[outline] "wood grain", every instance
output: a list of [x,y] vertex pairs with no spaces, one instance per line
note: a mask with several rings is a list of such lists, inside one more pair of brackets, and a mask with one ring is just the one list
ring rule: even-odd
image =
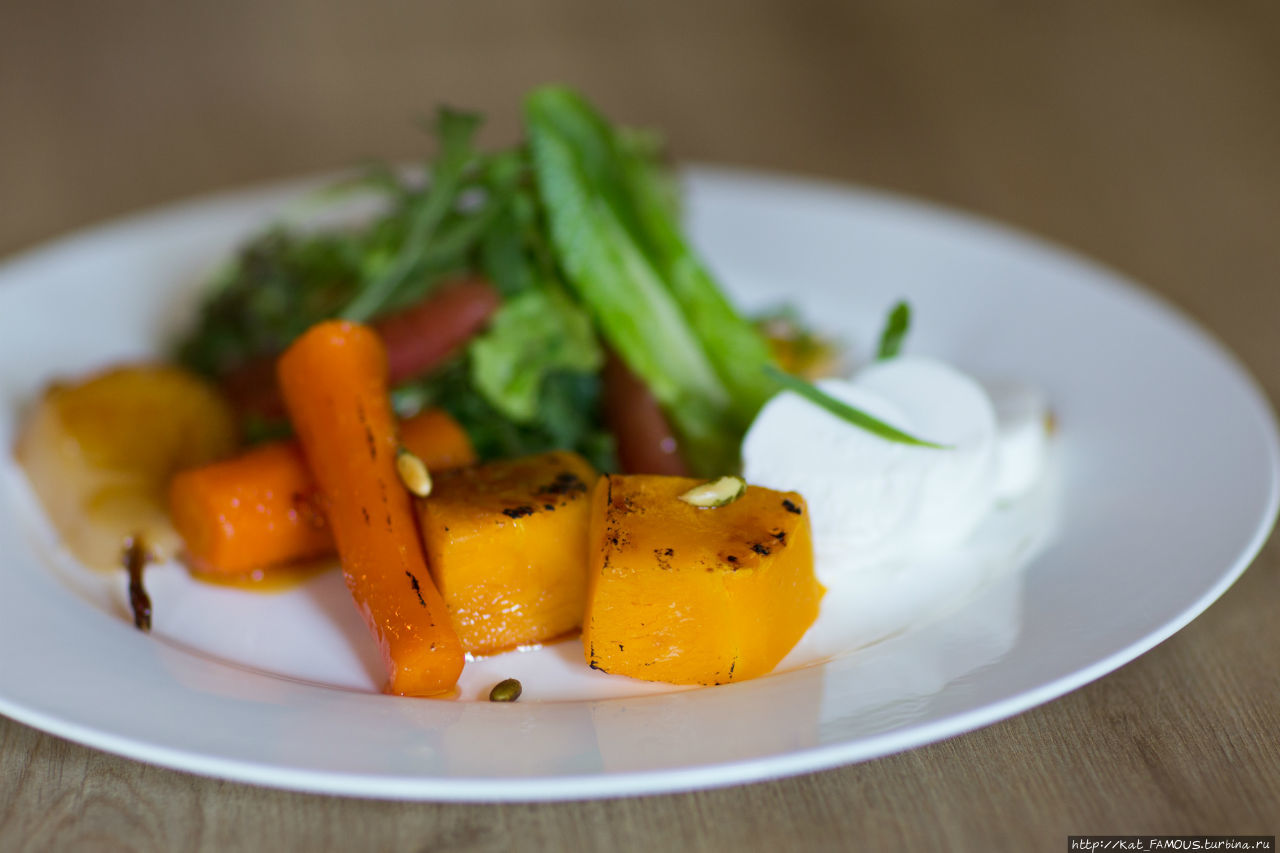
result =
[[[1258,2],[867,4],[817,0],[614,4],[576,2],[368,3],[138,3],[0,3],[0,252],[8,253],[98,219],[225,186],[343,166],[367,156],[416,157],[424,143],[409,119],[442,99],[488,111],[493,142],[513,137],[518,96],[534,81],[558,79],[580,85],[616,116],[665,128],[679,156],[857,181],[923,196],[1002,219],[1080,250],[1148,284],[1228,343],[1273,398],[1280,392],[1280,3]],[[1272,543],[1240,582],[1194,624],[1136,662],[1058,701],[977,732],[880,761],[769,783],[682,795],[546,805],[403,804],[292,794],[190,776],[112,757],[0,718],[0,850],[248,850],[821,849],[1061,850],[1069,833],[1275,833],[1280,826],[1280,553]]]

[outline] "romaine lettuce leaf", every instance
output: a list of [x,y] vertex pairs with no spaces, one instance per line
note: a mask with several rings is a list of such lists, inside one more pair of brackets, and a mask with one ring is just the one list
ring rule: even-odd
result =
[[493,317],[487,330],[470,344],[470,373],[475,386],[498,412],[519,423],[528,423],[535,418],[545,376],[557,370],[584,373],[597,373],[603,364],[603,354],[590,319],[578,306],[552,287],[529,288],[508,299]]

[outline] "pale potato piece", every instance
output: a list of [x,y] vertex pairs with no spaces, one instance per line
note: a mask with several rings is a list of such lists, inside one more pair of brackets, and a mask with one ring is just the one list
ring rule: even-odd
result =
[[178,471],[228,455],[235,447],[235,426],[230,408],[214,388],[198,377],[176,367],[145,365],[114,368],[76,384],[54,384],[47,389],[20,431],[14,452],[61,538],[80,561],[93,568],[119,567],[124,539],[141,534],[149,548],[161,559],[173,556],[180,542],[166,513],[166,492],[170,478]]

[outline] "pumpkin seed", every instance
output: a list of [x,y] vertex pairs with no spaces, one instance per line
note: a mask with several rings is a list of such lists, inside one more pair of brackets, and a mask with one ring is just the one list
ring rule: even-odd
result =
[[492,702],[514,702],[519,698],[522,692],[522,686],[519,680],[513,678],[509,678],[500,682],[491,689],[488,699]]
[[693,506],[701,508],[716,508],[724,506],[737,500],[745,494],[747,487],[746,482],[740,477],[729,475],[698,485],[679,496],[679,499]]
[[401,448],[396,457],[396,467],[399,477],[404,485],[415,495],[419,497],[426,497],[431,493],[432,485],[430,474],[425,464],[419,457],[407,450]]

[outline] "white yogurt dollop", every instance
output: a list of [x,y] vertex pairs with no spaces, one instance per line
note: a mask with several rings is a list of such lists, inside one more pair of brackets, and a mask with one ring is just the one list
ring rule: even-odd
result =
[[[977,381],[937,360],[908,356],[875,363],[850,380],[824,380],[817,383],[824,391],[913,435],[944,446],[942,450],[893,442],[851,425],[791,392],[784,392],[765,404],[742,444],[745,477],[749,483],[802,493],[808,503],[814,538],[817,572],[823,583],[873,565],[934,555],[966,540],[998,500],[1022,490],[1037,473],[1044,443],[1035,444],[1026,428],[1036,401],[1029,395],[1010,406],[1017,429],[1002,430],[991,397]],[[1037,422],[1043,433],[1043,414]]]
[[998,469],[997,494],[999,498],[1009,500],[1018,498],[1025,494],[1040,478],[1048,451],[1050,410],[1046,396],[1041,390],[1020,382],[1004,380],[983,382],[984,386],[995,406],[998,428]]

